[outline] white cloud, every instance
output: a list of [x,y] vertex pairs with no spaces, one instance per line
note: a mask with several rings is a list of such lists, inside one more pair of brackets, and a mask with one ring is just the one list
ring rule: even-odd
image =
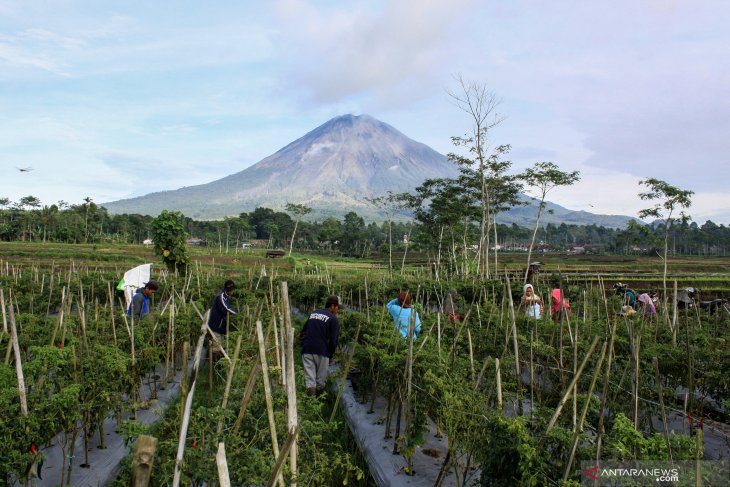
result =
[[303,0],[283,0],[277,4],[280,22],[279,45],[287,61],[286,71],[295,84],[302,83],[310,90],[314,103],[335,103],[354,96],[385,98],[396,102],[389,94],[394,92],[406,99],[421,96],[438,85],[443,66],[449,58],[451,43],[449,39],[454,33],[455,27],[468,12],[474,0],[460,0],[420,2],[404,0],[386,2],[358,3],[349,9],[339,4],[334,10],[317,9],[311,2]]

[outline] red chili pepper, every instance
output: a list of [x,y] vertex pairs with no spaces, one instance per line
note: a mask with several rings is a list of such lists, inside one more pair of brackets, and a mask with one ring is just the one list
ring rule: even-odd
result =
[[33,443],[31,443],[31,445],[30,450],[32,454],[36,454],[37,452],[37,448],[35,444]]
[[195,439],[192,444],[192,448],[195,448],[193,449],[197,448],[197,443]]
[[690,429],[693,425],[693,421],[691,411],[688,411],[687,414],[688,419],[690,427]]

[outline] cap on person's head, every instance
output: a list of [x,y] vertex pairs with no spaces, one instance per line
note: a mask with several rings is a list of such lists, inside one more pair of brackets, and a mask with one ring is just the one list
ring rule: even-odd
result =
[[224,290],[227,291],[231,291],[237,288],[234,281],[230,279],[228,280],[226,280],[224,284]]
[[333,306],[342,307],[339,296],[335,295],[332,295],[328,297],[325,305],[326,310],[327,309],[331,308]]
[[411,295],[407,291],[403,291],[399,294],[398,301],[403,308],[410,308],[411,306]]
[[158,285],[157,281],[153,280],[151,280],[147,282],[144,287],[147,289],[154,290],[156,291],[158,289]]

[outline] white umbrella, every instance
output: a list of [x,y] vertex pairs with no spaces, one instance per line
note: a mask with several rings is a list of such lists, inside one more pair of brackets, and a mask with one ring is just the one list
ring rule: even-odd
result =
[[137,289],[143,287],[150,280],[152,263],[143,264],[126,271],[122,279],[116,289],[124,291],[127,306],[128,308],[132,298]]

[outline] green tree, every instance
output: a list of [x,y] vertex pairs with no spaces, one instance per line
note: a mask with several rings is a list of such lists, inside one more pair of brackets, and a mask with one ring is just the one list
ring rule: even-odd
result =
[[342,228],[343,229],[340,242],[340,246],[344,253],[351,255],[357,255],[359,248],[363,243],[365,231],[365,226],[364,219],[351,210],[345,215]]
[[295,217],[295,222],[294,227],[290,241],[290,247],[288,256],[291,256],[292,251],[296,233],[298,225],[302,217],[308,214],[312,211],[312,208],[304,205],[300,204],[287,203],[285,208],[287,212],[292,213]]
[[[667,288],[666,281],[669,232],[675,222],[687,222],[690,218],[683,210],[691,206],[691,197],[694,193],[693,191],[683,190],[659,179],[648,178],[638,182],[649,190],[638,195],[643,200],[661,200],[652,207],[640,210],[638,214],[639,218],[643,219],[651,217],[661,220],[663,224],[664,247],[663,254],[663,290],[665,300],[667,296]],[[675,218],[675,211],[679,211],[678,218]]]
[[320,244],[325,243],[329,249],[332,249],[335,244],[339,242],[343,231],[341,222],[336,217],[329,217],[324,220],[320,226],[318,239]]
[[528,250],[527,264],[524,278],[524,282],[527,282],[532,250],[534,245],[539,225],[541,215],[546,205],[545,200],[548,193],[553,189],[560,186],[569,186],[580,180],[580,175],[579,171],[565,172],[560,170],[558,166],[552,162],[538,162],[531,168],[526,169],[524,173],[520,176],[527,186],[533,189],[539,197],[535,226],[532,237],[530,246]]
[[170,271],[176,271],[184,272],[187,264],[189,260],[186,241],[187,236],[183,224],[184,216],[181,212],[164,210],[152,223],[152,231],[155,253],[161,256],[164,263]]

